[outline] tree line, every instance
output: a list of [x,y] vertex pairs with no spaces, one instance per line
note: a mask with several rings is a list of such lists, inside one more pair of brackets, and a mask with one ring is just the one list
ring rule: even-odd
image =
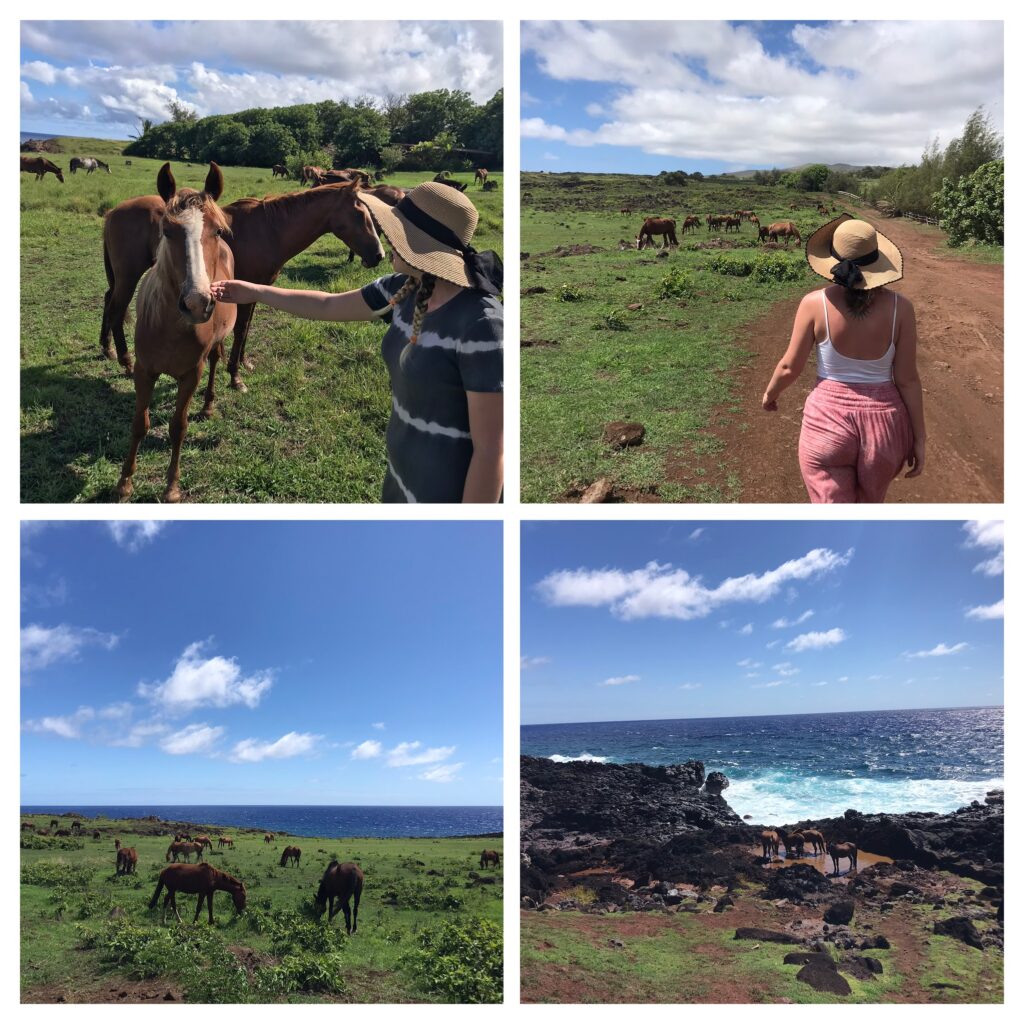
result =
[[172,100],[166,121],[141,120],[137,137],[124,149],[125,155],[235,165],[266,167],[308,157],[304,162],[389,171],[405,169],[469,169],[486,161],[493,170],[503,166],[503,89],[480,105],[466,91],[442,89],[410,95],[388,96],[383,99],[363,98],[351,102],[330,100],[277,108],[252,108],[233,113],[200,118],[193,110]]

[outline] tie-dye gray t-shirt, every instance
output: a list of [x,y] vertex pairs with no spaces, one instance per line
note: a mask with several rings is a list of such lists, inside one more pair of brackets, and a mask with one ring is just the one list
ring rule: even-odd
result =
[[473,447],[469,426],[467,392],[500,393],[503,389],[503,307],[497,298],[466,288],[435,310],[425,315],[417,344],[410,344],[415,295],[411,293],[392,311],[388,303],[406,281],[405,275],[392,274],[365,285],[360,294],[373,311],[392,320],[381,346],[392,384],[392,412],[386,434],[388,464],[382,494],[383,502],[461,502]]

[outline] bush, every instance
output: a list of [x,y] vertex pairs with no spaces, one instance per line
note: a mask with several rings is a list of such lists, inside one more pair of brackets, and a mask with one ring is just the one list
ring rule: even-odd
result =
[[438,994],[453,1002],[468,1003],[498,1003],[502,998],[503,957],[502,932],[499,924],[476,918],[457,924],[449,922],[423,933],[418,940],[419,947],[404,958],[404,964],[418,974],[428,991]]
[[597,896],[594,890],[581,885],[578,885],[566,891],[565,894],[566,898],[572,900],[581,906],[590,906],[596,902]]
[[659,294],[662,299],[677,298],[690,299],[695,293],[695,289],[691,278],[686,272],[674,267],[662,280]]
[[603,317],[593,328],[600,330],[627,331],[630,329],[629,324],[623,316],[617,312],[611,312]]
[[803,260],[795,260],[779,252],[761,252],[754,257],[751,275],[756,282],[763,283],[799,280],[804,274],[804,265]]
[[716,273],[728,276],[743,277],[750,276],[754,269],[754,258],[749,257],[743,258],[735,258],[719,253],[712,256],[707,264],[707,268]]
[[291,179],[298,181],[300,177],[303,166],[317,166],[326,169],[331,167],[333,160],[331,153],[325,149],[317,149],[315,150],[305,150],[289,155],[284,162]]
[[567,302],[575,302],[582,301],[585,297],[582,291],[575,287],[564,283],[560,288],[556,296],[558,301]]
[[958,247],[969,241],[1000,245],[1004,243],[1004,161],[1000,159],[985,164],[956,182],[945,178],[935,198],[936,205],[942,225],[948,233],[949,246]]
[[21,869],[20,880],[22,884],[83,889],[87,887],[92,875],[91,869],[82,867],[74,868],[59,862],[40,862],[24,865]]
[[22,849],[39,850],[44,849],[77,850],[84,849],[84,841],[66,837],[44,836],[28,834],[22,836],[20,845]]
[[284,994],[300,992],[342,993],[346,991],[346,986],[342,973],[344,965],[341,955],[337,953],[318,955],[305,952],[285,956],[280,964],[263,972],[263,980],[267,987]]

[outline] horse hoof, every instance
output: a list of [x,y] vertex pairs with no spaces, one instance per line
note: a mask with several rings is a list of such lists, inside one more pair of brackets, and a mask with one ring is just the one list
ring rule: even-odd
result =
[[181,499],[181,493],[178,485],[174,485],[166,489],[163,496],[164,503],[180,503]]
[[250,371],[255,370],[257,365],[255,361],[250,357],[245,357],[242,362],[242,366],[246,369]]
[[133,491],[133,486],[131,480],[119,482],[117,490],[119,502],[126,502],[131,498]]
[[116,353],[113,347],[103,346],[102,349],[102,353],[101,357],[112,361],[117,358]]
[[215,415],[215,407],[211,404],[209,405],[205,405],[202,409],[194,418],[195,420],[200,421],[212,419]]
[[240,377],[232,377],[229,386],[233,389],[241,393],[245,393],[248,389]]
[[125,376],[131,378],[133,375],[134,365],[129,359],[128,361],[121,361],[121,365]]

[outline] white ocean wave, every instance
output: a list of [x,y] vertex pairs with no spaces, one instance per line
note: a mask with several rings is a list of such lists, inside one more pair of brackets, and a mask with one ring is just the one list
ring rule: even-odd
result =
[[948,813],[975,800],[983,801],[986,791],[1004,786],[1002,777],[974,781],[925,779],[915,780],[798,776],[777,772],[750,779],[732,779],[724,797],[739,816],[750,815],[753,822],[760,824],[792,823],[798,820],[840,816],[852,807],[864,814],[921,811]]
[[611,759],[607,757],[597,756],[584,752],[577,756],[567,756],[559,754],[550,755],[546,758],[558,763],[564,763],[582,761],[605,763]]

